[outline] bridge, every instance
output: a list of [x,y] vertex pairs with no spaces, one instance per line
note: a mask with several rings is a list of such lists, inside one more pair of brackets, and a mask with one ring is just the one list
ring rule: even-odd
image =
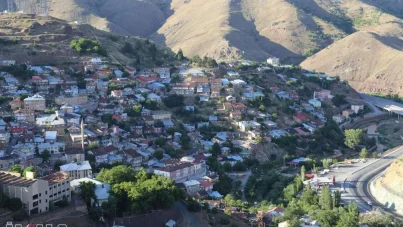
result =
[[400,119],[400,116],[403,116],[403,104],[390,100],[378,97],[376,97],[364,94],[360,94],[362,98],[369,102],[375,106],[386,111],[390,114],[397,114],[399,119]]

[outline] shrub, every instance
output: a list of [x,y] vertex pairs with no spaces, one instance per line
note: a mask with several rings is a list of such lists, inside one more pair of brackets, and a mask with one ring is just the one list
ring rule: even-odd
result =
[[17,211],[19,212],[14,213],[12,217],[14,221],[22,221],[27,219],[28,218],[28,214],[27,213],[24,209],[20,209],[20,210]]
[[18,198],[10,198],[12,199],[8,199],[5,203],[5,207],[6,207],[11,210],[14,211],[16,211],[22,208],[22,203],[20,199]]
[[220,218],[220,221],[219,221],[221,225],[229,225],[230,224],[230,220],[226,217],[224,217]]

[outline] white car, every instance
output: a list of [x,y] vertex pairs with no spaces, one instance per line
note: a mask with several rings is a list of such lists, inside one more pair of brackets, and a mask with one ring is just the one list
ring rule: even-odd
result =
[[367,203],[371,208],[373,204],[372,203],[372,202],[368,201]]

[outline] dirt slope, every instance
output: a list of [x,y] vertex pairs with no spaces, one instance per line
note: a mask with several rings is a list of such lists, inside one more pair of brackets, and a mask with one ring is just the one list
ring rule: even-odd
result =
[[51,16],[70,21],[80,21],[84,23],[88,23],[99,29],[122,34],[128,34],[142,36],[147,36],[151,34],[159,28],[166,18],[166,13],[164,10],[170,4],[165,0],[149,0],[145,1],[139,0],[56,0],[54,1],[49,1],[50,15]]
[[[125,65],[128,64],[133,65],[135,60],[137,66],[153,66],[158,62],[162,64],[167,62],[173,58],[173,54],[166,48],[144,39],[135,37],[127,37],[114,35],[110,33],[96,29],[88,25],[78,25],[74,23],[69,23],[63,20],[50,17],[34,16],[22,14],[7,14],[0,14],[0,39],[5,40],[17,40],[17,43],[0,43],[0,59],[13,59],[19,62],[31,61],[34,64],[51,64],[80,63],[82,57],[97,56],[96,54],[86,54],[80,55],[70,47],[70,42],[74,39],[85,38],[98,41],[106,51],[113,62]],[[122,49],[125,43],[130,43],[135,50],[135,53],[122,53]]]
[[371,192],[378,201],[382,203],[385,207],[390,209],[400,214],[403,214],[403,186],[402,188],[403,180],[402,182],[403,176],[403,159],[401,158],[393,163],[386,171],[384,175],[383,175],[372,183],[370,187],[371,187]]

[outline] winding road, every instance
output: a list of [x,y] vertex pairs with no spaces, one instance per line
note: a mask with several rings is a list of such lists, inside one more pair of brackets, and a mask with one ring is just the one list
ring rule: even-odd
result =
[[[371,211],[373,208],[368,205],[368,201],[372,203],[374,208],[376,207],[382,208],[385,206],[378,202],[371,194],[369,189],[370,183],[385,171],[392,163],[395,159],[403,155],[403,147],[396,147],[393,151],[379,159],[360,169],[350,173],[351,175],[345,180],[344,187],[346,191],[342,197],[350,201],[355,201],[359,207],[360,211]],[[403,216],[389,210],[381,209],[383,213],[391,215],[402,220],[403,220]]]

